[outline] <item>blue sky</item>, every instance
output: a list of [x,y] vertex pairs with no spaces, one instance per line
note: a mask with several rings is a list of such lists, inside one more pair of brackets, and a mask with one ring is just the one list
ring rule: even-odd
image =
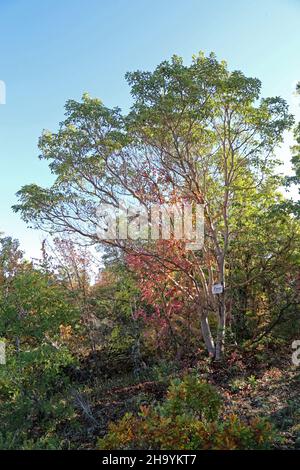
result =
[[[33,182],[43,185],[49,184],[51,180],[47,166],[38,160],[37,140],[44,128],[55,130],[59,121],[63,119],[65,101],[70,98],[79,99],[84,91],[101,98],[107,106],[120,106],[126,111],[130,105],[129,89],[124,79],[125,72],[129,70],[154,68],[158,63],[174,54],[181,55],[188,62],[193,54],[201,50],[207,53],[214,51],[220,59],[227,59],[230,69],[241,69],[244,73],[262,79],[264,96],[279,95],[288,100],[294,113],[299,113],[299,107],[293,92],[296,81],[300,79],[300,0],[59,0],[0,0],[0,79],[6,82],[6,105],[0,105],[0,231],[19,239],[28,256],[38,256],[43,235],[28,229],[10,207],[16,202],[15,194],[22,185]],[[279,154],[285,162],[285,171],[289,169],[289,146],[292,141],[291,135],[287,135],[285,144]]]

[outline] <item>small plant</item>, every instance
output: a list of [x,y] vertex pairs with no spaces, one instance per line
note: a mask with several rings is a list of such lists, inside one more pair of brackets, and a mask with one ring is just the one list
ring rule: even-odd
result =
[[248,377],[247,380],[248,383],[253,389],[256,388],[257,384],[258,384],[257,379],[254,375],[252,375]]
[[245,380],[240,378],[235,378],[237,379],[232,380],[230,384],[230,388],[233,393],[237,393],[245,387]]
[[195,375],[186,375],[181,381],[178,379],[172,381],[167,394],[167,398],[163,405],[160,408],[160,414],[167,416],[182,415],[184,414],[208,420],[213,420],[217,418],[222,404],[221,398],[214,387],[209,384],[202,381]]

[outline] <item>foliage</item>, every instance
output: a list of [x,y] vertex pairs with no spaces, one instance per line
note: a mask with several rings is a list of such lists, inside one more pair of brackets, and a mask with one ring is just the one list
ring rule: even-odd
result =
[[[24,260],[16,242],[9,239],[3,239],[0,255],[2,266],[0,289],[0,331],[6,343],[6,364],[0,367],[0,407],[2,448],[25,448],[35,446],[43,434],[41,445],[53,447],[56,440],[55,431],[57,425],[63,420],[69,419],[75,411],[66,398],[67,391],[70,387],[69,379],[64,372],[65,368],[76,362],[68,348],[69,340],[78,321],[78,310],[64,288],[50,272],[44,272]],[[49,443],[45,436],[49,434]]]
[[[119,449],[159,449],[163,450],[174,449],[187,449],[191,450],[210,449],[232,450],[237,449],[263,449],[268,448],[273,437],[272,426],[267,422],[259,418],[251,420],[249,424],[242,423],[235,415],[226,416],[223,420],[217,418],[219,404],[217,395],[213,388],[207,384],[201,382],[193,377],[186,377],[182,383],[174,384],[170,388],[166,399],[161,407],[147,408],[142,408],[140,415],[126,414],[119,422],[110,424],[108,434],[98,442],[99,448],[108,450]],[[193,400],[193,392],[197,395]]]
[[[35,350],[20,353],[17,357],[10,352],[8,355],[6,367],[0,369],[0,385],[1,389],[0,400],[1,430],[2,441],[1,448],[32,448],[40,442],[41,448],[51,448],[58,439],[56,435],[56,430],[60,423],[72,418],[75,412],[74,408],[67,398],[67,392],[70,387],[70,382],[64,372],[64,368],[74,363],[74,359],[66,349],[56,350],[52,347],[44,345]],[[14,436],[10,444],[11,436]]]
[[[52,187],[42,188],[35,184],[26,185],[18,192],[19,202],[14,208],[28,224],[54,235],[51,246],[44,240],[41,261],[27,261],[16,239],[0,236],[0,338],[6,342],[7,363],[0,366],[0,449],[44,449],[93,448],[100,435],[98,447],[104,449],[265,449],[279,442],[269,421],[252,416],[258,413],[257,403],[265,402],[261,411],[274,420],[280,430],[299,431],[299,401],[293,395],[286,408],[280,405],[276,390],[286,391],[286,383],[280,388],[281,370],[262,370],[281,361],[291,343],[300,333],[300,241],[299,202],[286,199],[279,191],[283,183],[288,187],[299,182],[300,126],[294,127],[295,144],[291,150],[294,175],[283,180],[277,173],[276,149],[294,122],[286,103],[281,97],[261,98],[261,81],[228,68],[226,63],[200,53],[187,66],[178,55],[161,63],[152,72],[136,71],[126,75],[133,99],[132,108],[125,116],[119,108],[109,109],[99,100],[84,94],[81,101],[69,100],[66,105],[66,115],[57,132],[44,131],[39,141],[41,159],[46,160],[54,177]],[[170,239],[138,240],[133,235],[137,217],[129,219],[129,237],[125,240],[106,239],[106,216],[100,205],[108,204],[115,209],[120,201],[142,205],[149,213],[154,205],[189,205],[194,215],[196,205],[203,205],[205,237],[203,248],[189,250],[189,238],[174,239],[175,221],[170,219]],[[212,285],[217,282],[224,286],[222,295],[212,295]],[[270,389],[276,398],[268,404],[265,391]],[[207,382],[194,373],[186,374],[187,369],[201,371]],[[290,369],[284,362],[281,369]]]
[[159,409],[161,415],[166,416],[187,415],[189,414],[202,420],[214,421],[218,417],[222,403],[221,398],[214,387],[209,384],[200,381],[198,377],[193,375],[187,375],[181,380],[177,379],[172,382],[168,390],[166,401],[164,403]]
[[[115,248],[129,257],[129,265],[136,257],[143,265],[146,256],[151,274],[159,261],[160,268],[156,279],[149,275],[148,286],[142,286],[143,295],[152,299],[152,318],[157,314],[156,330],[166,331],[175,353],[179,337],[174,326],[180,322],[189,333],[196,323],[190,312],[200,319],[202,337],[209,354],[219,360],[224,352],[226,325],[233,312],[230,308],[238,292],[233,280],[243,272],[241,256],[248,245],[248,233],[253,249],[260,224],[267,228],[267,213],[280,202],[276,192],[281,182],[275,173],[276,162],[275,149],[282,141],[284,132],[293,126],[293,118],[289,113],[286,102],[280,97],[260,98],[261,84],[258,79],[246,76],[240,71],[230,71],[224,61],[218,61],[214,54],[207,56],[200,52],[187,66],[178,55],[158,65],[153,72],[138,71],[127,74],[126,78],[131,88],[133,103],[130,113],[125,117],[118,108],[108,109],[97,99],[84,95],[81,102],[71,100],[66,103],[66,119],[60,125],[58,132],[44,132],[40,139],[41,158],[47,161],[56,179],[50,188],[41,188],[34,184],[23,187],[18,194],[20,203],[13,208],[21,214],[24,220],[50,232],[64,232],[94,244],[99,242],[99,228],[103,228],[105,235],[105,211],[97,210],[101,204],[110,204],[113,209],[124,199],[132,204],[141,203],[148,211],[152,204],[183,203],[204,205],[205,249],[191,251],[175,244],[165,247],[154,241],[144,243],[137,240],[108,240],[101,236],[102,245]],[[270,250],[262,237],[258,237],[264,263],[253,270],[272,269],[279,255],[278,250]],[[227,286],[217,300],[212,294],[212,285],[215,281]],[[295,251],[296,240],[285,251],[287,257]],[[236,260],[234,254],[238,257],[239,269],[231,273]],[[158,281],[159,285],[153,297],[153,283]],[[193,328],[193,336],[201,337],[199,330]],[[288,227],[292,220],[288,216],[284,223]],[[259,286],[261,303],[263,286]],[[256,212],[264,220],[256,220]],[[215,318],[210,329],[210,318]],[[169,293],[173,287],[176,295]],[[299,236],[299,224],[295,230]],[[141,275],[140,265],[137,275]],[[242,284],[250,282],[243,279]]]
[[[300,123],[298,123],[294,130],[295,143],[292,147],[292,157],[291,161],[294,173],[294,175],[286,177],[285,181],[287,189],[292,185],[296,185],[298,188],[298,192],[300,196]],[[283,203],[282,206],[289,211],[292,211],[296,217],[300,218],[300,200],[296,201],[292,200],[288,200]],[[296,90],[299,97],[300,95],[300,81],[297,85]]]

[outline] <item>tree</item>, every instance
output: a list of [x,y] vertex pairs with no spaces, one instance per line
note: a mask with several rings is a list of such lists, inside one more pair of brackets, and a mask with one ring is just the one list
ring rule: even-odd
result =
[[[104,202],[116,207],[121,198],[140,202],[148,211],[152,203],[183,202],[203,205],[206,237],[203,250],[192,252],[185,250],[178,263],[172,255],[172,240],[163,252],[155,242],[145,243],[115,240],[114,245],[132,256],[158,260],[163,272],[177,283],[185,279],[193,285],[194,304],[200,317],[202,333],[208,352],[217,359],[221,358],[224,348],[228,298],[231,287],[227,282],[229,266],[228,257],[232,243],[239,238],[238,219],[247,217],[248,205],[264,193],[274,179],[274,150],[281,141],[283,132],[291,127],[293,120],[283,99],[278,97],[259,100],[261,84],[259,80],[247,77],[240,71],[229,71],[225,62],[218,62],[212,53],[208,58],[201,54],[193,58],[192,64],[188,66],[177,56],[160,64],[153,72],[136,72],[127,74],[134,102],[129,115],[124,117],[118,108],[110,110],[99,101],[84,95],[82,102],[69,101],[66,106],[66,118],[57,133],[44,132],[40,140],[41,158],[49,160],[51,170],[57,177],[51,189],[44,189],[34,185],[24,186],[19,193],[20,203],[14,209],[21,212],[23,219],[45,230],[64,232],[85,238],[92,243],[99,243],[97,236],[97,207]],[[212,312],[218,320],[217,340],[212,337],[208,318]],[[212,285],[216,282],[222,283],[223,291],[217,298],[212,295]]]
[[[294,175],[286,178],[286,186],[289,187],[292,185],[297,185],[299,194],[300,196],[300,123],[294,128],[294,136],[296,143],[291,149],[293,154],[291,162],[293,167]],[[290,201],[284,205],[292,210],[297,217],[300,217],[300,201]],[[300,81],[295,89],[300,96]]]
[[1,240],[0,259],[1,264],[0,279],[0,336],[5,337],[9,344],[14,345],[17,353],[28,348],[33,348],[45,343],[54,344],[60,335],[60,326],[65,325],[73,325],[78,319],[78,309],[72,303],[67,291],[64,287],[52,273],[42,271],[24,259],[17,240],[7,237]]
[[2,237],[0,240],[0,281],[1,283],[10,278],[22,267],[24,262],[23,257],[23,253],[20,248],[18,240],[13,239],[10,237]]

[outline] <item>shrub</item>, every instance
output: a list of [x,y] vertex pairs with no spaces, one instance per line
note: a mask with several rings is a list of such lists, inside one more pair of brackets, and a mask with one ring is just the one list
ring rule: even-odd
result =
[[[55,436],[57,426],[73,418],[75,411],[70,399],[70,383],[68,378],[64,373],[64,367],[74,363],[74,359],[66,349],[57,350],[50,346],[44,345],[34,350],[23,352],[18,355],[8,355],[6,367],[0,369],[0,412],[1,420],[0,449],[18,449],[33,448],[38,445],[42,448],[44,443],[46,448],[54,448]],[[44,440],[38,442],[42,436]]]
[[273,435],[272,425],[264,420],[256,417],[248,425],[240,421],[237,416],[231,415],[223,421],[206,422],[186,415],[178,415],[173,418],[162,416],[154,410],[144,409],[139,417],[127,413],[119,422],[110,424],[108,434],[97,442],[101,450],[132,449],[179,450],[210,450],[265,449],[269,448]]
[[222,403],[221,398],[213,386],[200,380],[196,375],[186,375],[181,381],[178,379],[172,381],[167,394],[167,398],[163,405],[160,408],[160,414],[167,416],[182,415],[184,414],[208,420],[213,420],[218,417]]
[[155,407],[142,407],[140,415],[126,414],[118,423],[110,423],[107,435],[98,441],[99,448],[104,450],[125,449],[186,450],[219,449],[225,450],[244,449],[265,449],[269,447],[274,435],[272,426],[265,420],[258,418],[254,419],[247,424],[234,415],[229,416],[222,420],[218,416],[221,405],[221,400],[215,389],[210,385],[199,381],[195,376],[187,376],[180,382],[174,381],[169,388],[166,400],[162,405]]

